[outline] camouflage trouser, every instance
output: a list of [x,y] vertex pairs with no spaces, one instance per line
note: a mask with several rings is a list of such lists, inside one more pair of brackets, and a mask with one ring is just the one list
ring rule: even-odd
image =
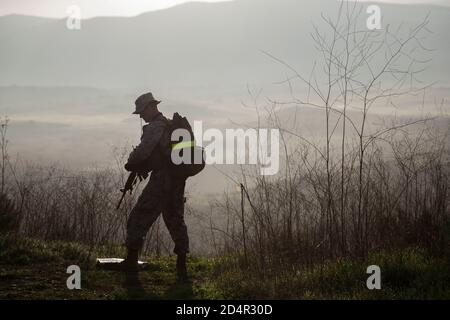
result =
[[174,253],[178,255],[189,252],[189,241],[187,233],[187,228],[184,219],[184,199],[185,179],[176,179],[169,176],[168,171],[163,169],[152,173],[149,181],[131,212],[127,224],[127,233],[126,246],[130,249],[138,249],[141,245],[149,229],[162,212],[164,221],[175,244]]

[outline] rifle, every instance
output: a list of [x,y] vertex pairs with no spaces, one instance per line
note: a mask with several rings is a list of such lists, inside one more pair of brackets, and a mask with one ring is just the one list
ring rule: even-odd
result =
[[130,172],[130,173],[125,184],[124,188],[123,188],[119,190],[123,193],[120,199],[116,208],[118,210],[128,190],[132,195],[133,188],[137,181],[138,178],[139,180],[140,181],[145,180],[148,176],[148,174],[146,173]]
[[118,210],[128,190],[129,191],[131,195],[134,185],[136,184],[137,172],[130,172],[130,173],[125,184],[124,188],[119,189],[122,193],[122,195],[117,205],[116,210]]

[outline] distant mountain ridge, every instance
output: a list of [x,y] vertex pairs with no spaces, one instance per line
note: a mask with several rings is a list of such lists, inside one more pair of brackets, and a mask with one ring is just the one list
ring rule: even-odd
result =
[[[260,1],[250,0],[238,0],[230,2],[206,3],[195,2],[188,3],[162,10],[144,13],[135,17],[101,17],[82,20],[82,30],[71,31],[66,28],[66,19],[52,19],[22,16],[0,16],[0,41],[2,48],[0,55],[0,85],[48,85],[89,86],[106,88],[115,87],[140,87],[201,86],[212,91],[219,91],[224,88],[245,87],[245,83],[273,82],[286,73],[285,69],[260,52],[267,51],[289,62],[301,72],[309,73],[316,54],[310,35],[312,22],[319,23],[320,11],[332,11],[338,1],[328,0],[313,1],[277,0]],[[418,22],[430,11],[430,29],[434,32],[429,39],[431,46],[436,49],[433,55],[434,61],[429,70],[429,80],[444,82],[449,80],[450,68],[450,36],[448,32],[450,25],[450,8],[431,5],[410,5],[380,4],[384,23]]]

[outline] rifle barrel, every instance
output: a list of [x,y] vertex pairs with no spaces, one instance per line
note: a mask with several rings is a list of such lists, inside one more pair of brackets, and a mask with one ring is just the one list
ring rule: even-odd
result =
[[123,190],[122,195],[116,207],[116,211],[117,210],[119,209],[124,198],[126,193],[126,191],[124,191]]
[[116,205],[116,210],[118,210],[127,192],[128,191],[132,192],[133,187],[136,182],[137,178],[137,173],[135,172],[130,172],[124,188],[119,190],[122,192],[122,195],[119,201],[117,207]]

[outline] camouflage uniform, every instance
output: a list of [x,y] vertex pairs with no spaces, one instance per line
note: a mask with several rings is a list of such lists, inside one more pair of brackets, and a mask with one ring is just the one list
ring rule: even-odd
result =
[[[162,168],[154,169],[151,174],[149,181],[131,212],[127,224],[127,235],[126,244],[128,249],[139,249],[147,232],[161,212],[165,223],[175,244],[174,253],[178,255],[189,252],[189,242],[187,232],[187,228],[184,219],[184,199],[185,179],[179,179],[171,176],[169,168],[164,164]],[[149,159],[150,156],[159,143],[163,143],[167,120],[160,112],[148,125],[144,126],[141,142],[130,155],[127,164],[130,167],[137,167]]]

